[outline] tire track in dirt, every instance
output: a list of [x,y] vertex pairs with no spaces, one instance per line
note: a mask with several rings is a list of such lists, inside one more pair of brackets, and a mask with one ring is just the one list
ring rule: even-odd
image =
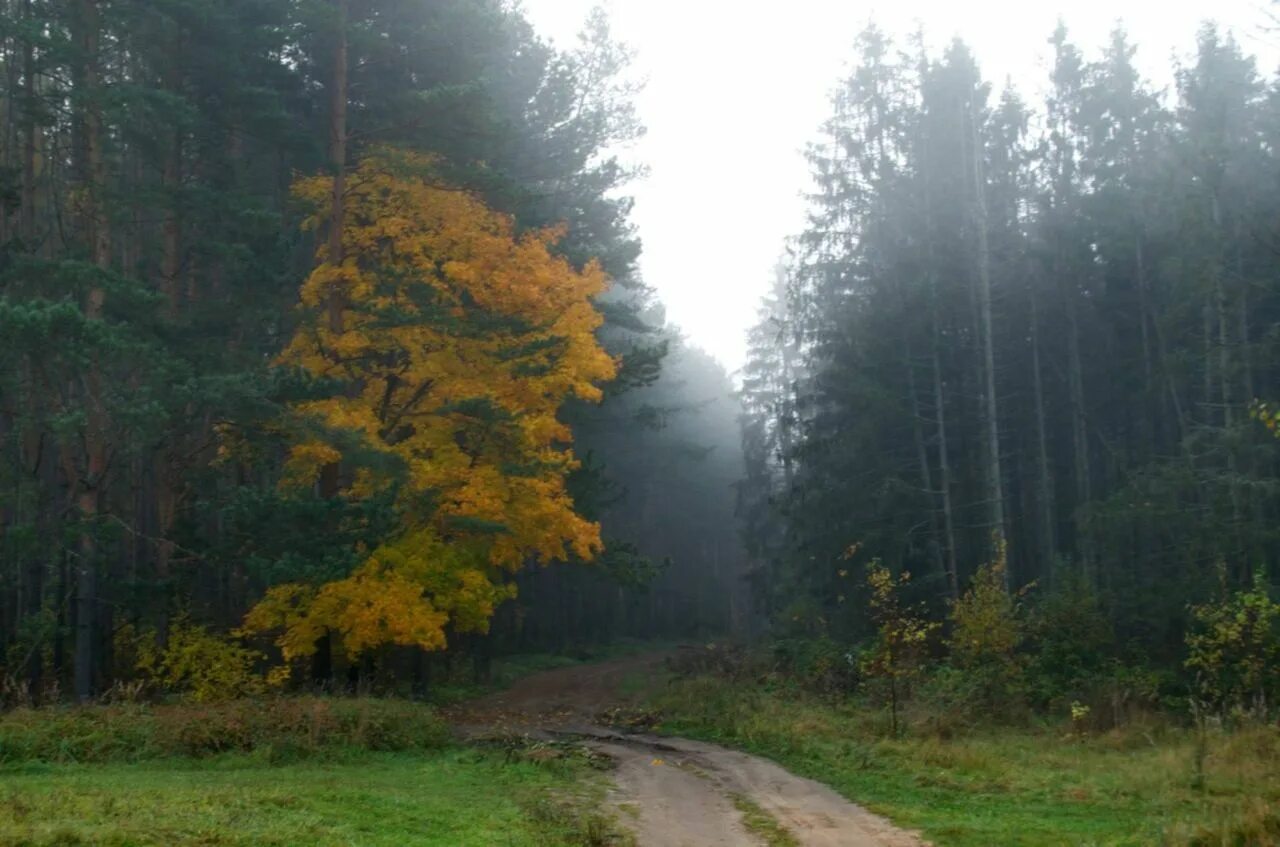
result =
[[901,829],[840,796],[827,786],[795,775],[768,760],[703,742],[615,731],[595,725],[596,716],[627,701],[621,690],[633,678],[657,679],[670,652],[549,671],[527,677],[508,690],[465,706],[451,716],[466,735],[509,733],[548,738],[576,738],[616,762],[609,798],[620,822],[634,833],[639,847],[756,847],[767,844],[763,837],[749,831],[733,798],[742,796],[771,816],[802,847],[928,847],[918,835]]

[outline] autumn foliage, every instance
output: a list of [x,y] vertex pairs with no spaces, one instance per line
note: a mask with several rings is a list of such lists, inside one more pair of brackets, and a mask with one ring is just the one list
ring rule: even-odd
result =
[[[561,232],[554,229],[517,233],[512,222],[470,194],[436,182],[431,158],[387,149],[365,159],[348,179],[341,265],[332,264],[325,252],[301,290],[300,325],[278,360],[328,390],[294,406],[293,437],[283,485],[315,486],[323,473],[337,474],[343,498],[392,495],[401,529],[346,578],[323,585],[288,584],[274,587],[246,619],[247,631],[283,631],[279,643],[287,659],[307,655],[324,632],[337,632],[350,656],[390,643],[442,649],[447,623],[460,630],[484,631],[497,604],[513,594],[502,576],[531,563],[593,558],[602,548],[598,526],[578,515],[566,487],[566,475],[578,465],[570,446],[573,434],[557,415],[569,398],[597,402],[616,365],[593,335],[603,320],[591,300],[606,289],[606,276],[594,262],[579,271],[553,252]],[[312,211],[306,226],[322,230],[328,223],[331,178],[310,176],[295,183],[295,196]]]

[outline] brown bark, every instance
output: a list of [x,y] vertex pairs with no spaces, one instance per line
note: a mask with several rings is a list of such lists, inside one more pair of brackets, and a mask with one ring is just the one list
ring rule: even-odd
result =
[[[336,268],[341,266],[345,258],[343,242],[345,222],[345,203],[347,140],[346,118],[348,73],[347,0],[333,0],[336,13],[333,69],[330,86],[330,165],[333,172],[330,219],[327,243],[327,262]],[[331,637],[326,633],[318,643],[312,667],[313,680],[318,686],[329,682],[332,676]],[[327,304],[329,331],[336,336],[344,331],[345,292],[336,287],[330,291]],[[337,496],[341,484],[339,463],[332,463],[322,468],[319,483],[321,497],[331,498]]]
[[[34,249],[35,235],[36,155],[38,144],[37,108],[38,104],[35,77],[35,54],[33,42],[28,37],[23,44],[23,81],[24,125],[21,173],[19,226],[19,234],[27,250]],[[33,17],[31,0],[23,0],[23,18],[29,25]]]
[[[92,696],[96,673],[96,632],[98,548],[94,525],[99,517],[107,463],[105,439],[106,417],[103,403],[101,364],[94,352],[86,370],[83,385],[86,420],[84,435],[85,460],[77,500],[82,527],[78,544],[75,664],[75,694],[83,702]],[[97,101],[99,82],[99,18],[97,0],[81,0],[79,7],[81,82],[80,98],[83,110],[85,182],[83,211],[93,262],[100,269],[109,269],[111,261],[111,235],[101,194],[105,185],[105,169],[101,109]],[[88,320],[102,320],[105,301],[105,291],[95,281],[86,294],[83,313]]]
[[[327,262],[339,268],[344,260],[345,193],[346,185],[347,129],[346,124],[348,71],[347,0],[334,0],[337,18],[335,38],[334,63],[330,94],[330,163],[333,173],[330,225],[328,235]],[[328,306],[330,331],[335,334],[343,333],[344,294],[339,288],[331,292]]]
[[[162,177],[167,197],[163,214],[162,230],[161,287],[166,300],[166,316],[171,321],[177,321],[180,312],[181,234],[182,228],[181,203],[183,134],[180,128],[175,126],[164,156]],[[182,44],[180,35],[175,33],[172,53],[166,73],[165,86],[170,93],[177,94],[181,86],[181,72],[180,59]]]

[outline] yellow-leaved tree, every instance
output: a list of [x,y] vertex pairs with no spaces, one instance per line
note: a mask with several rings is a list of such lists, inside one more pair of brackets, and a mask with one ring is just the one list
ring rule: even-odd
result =
[[[273,587],[245,619],[247,632],[277,632],[286,660],[313,653],[318,638],[332,631],[352,657],[387,643],[442,649],[449,622],[459,631],[484,631],[496,606],[514,593],[504,576],[530,563],[594,557],[601,547],[599,527],[576,513],[565,479],[576,466],[569,429],[557,416],[569,397],[598,402],[601,383],[614,377],[615,363],[594,338],[602,320],[591,299],[606,289],[606,276],[594,262],[580,271],[553,252],[560,230],[517,232],[511,219],[488,208],[472,194],[436,183],[430,157],[386,149],[364,159],[347,179],[340,264],[327,247],[301,290],[301,324],[278,361],[334,388],[325,397],[296,404],[297,428],[282,485],[306,487],[341,466],[341,497],[360,498],[393,492],[401,529],[345,578],[324,585],[290,584]],[[311,176],[295,183],[295,195],[312,211],[306,225],[319,229],[328,223],[332,178]]]

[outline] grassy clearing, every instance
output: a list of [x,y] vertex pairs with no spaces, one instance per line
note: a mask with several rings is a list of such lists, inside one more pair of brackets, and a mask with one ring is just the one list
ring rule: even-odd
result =
[[664,716],[663,731],[718,742],[772,758],[798,773],[815,778],[902,825],[921,830],[940,847],[1140,845],[1255,846],[1280,845],[1280,728],[1270,727],[1210,737],[1202,791],[1192,788],[1196,741],[1190,732],[1157,724],[1081,739],[1064,730],[990,731],[949,739],[915,736],[886,740],[883,715],[850,705],[832,705],[790,689],[773,690],[708,676],[674,681],[653,703]]
[[0,845],[433,845],[602,847],[627,843],[600,812],[604,787],[597,762],[583,750],[515,741],[499,747],[457,747],[434,707],[400,700],[283,697],[212,704],[129,704],[13,711],[0,716]]
[[0,771],[0,845],[264,845],[274,847],[345,845],[441,845],[445,847],[532,847],[612,844],[609,823],[601,817],[579,811],[594,804],[599,783],[574,767],[521,762],[490,753],[454,749],[424,755],[374,754],[344,764],[300,763],[284,767],[272,766],[260,756],[236,754],[202,761],[172,760],[135,764],[79,765],[29,765]]

